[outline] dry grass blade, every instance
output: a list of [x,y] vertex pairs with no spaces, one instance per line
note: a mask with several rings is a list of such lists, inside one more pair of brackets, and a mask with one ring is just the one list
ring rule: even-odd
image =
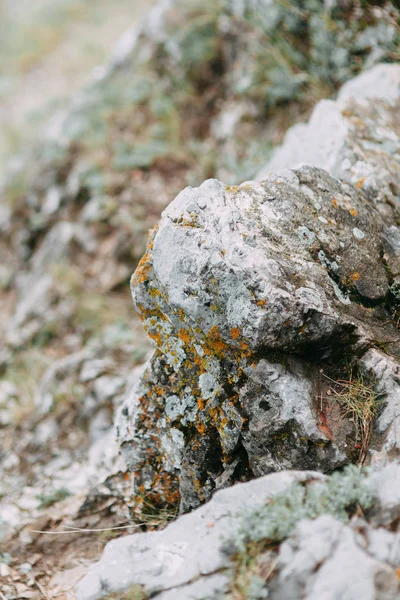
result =
[[345,415],[354,421],[356,433],[356,440],[360,446],[359,463],[362,467],[365,461],[369,447],[374,419],[386,393],[384,392],[376,392],[374,388],[373,382],[365,380],[361,374],[356,375],[350,370],[348,380],[334,380],[324,374],[325,378],[333,383],[332,390],[334,395]]

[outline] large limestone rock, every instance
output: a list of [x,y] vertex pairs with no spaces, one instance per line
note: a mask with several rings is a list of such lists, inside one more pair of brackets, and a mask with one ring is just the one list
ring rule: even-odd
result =
[[[399,338],[391,306],[391,275],[383,258],[385,251],[384,220],[364,193],[329,176],[325,171],[309,167],[273,175],[262,183],[248,182],[233,188],[211,179],[197,189],[187,188],[171,204],[150,236],[148,249],[131,281],[135,304],[156,349],[136,393],[124,404],[117,423],[122,451],[129,468],[136,473],[137,499],[145,497],[152,503],[175,503],[179,498],[184,511],[209,498],[213,490],[240,480],[290,468],[331,470],[354,458],[354,426],[335,402],[328,403],[326,373],[345,378],[343,356],[361,356],[375,344],[394,356],[399,354]],[[382,435],[372,442],[378,451],[382,445]]]
[[[400,587],[398,572],[400,561],[398,534],[389,530],[400,514],[400,466],[391,465],[380,472],[365,479],[354,470],[329,479],[320,474],[311,472],[286,472],[273,474],[217,492],[210,502],[189,514],[182,516],[163,530],[126,536],[108,544],[100,561],[94,565],[76,588],[77,600],[98,600],[115,596],[126,590],[161,600],[213,600],[238,597],[238,589],[245,598],[284,600],[330,600],[334,598],[381,600],[394,600],[399,597]],[[349,522],[355,503],[364,510],[364,519],[355,517]]]
[[295,125],[288,132],[283,143],[274,153],[270,161],[256,177],[261,180],[278,169],[299,167],[301,165],[311,165],[325,169],[334,176],[349,182],[364,190],[373,201],[384,219],[389,225],[399,222],[400,214],[400,66],[396,64],[380,64],[345,84],[341,89],[336,101],[330,100],[322,100],[317,104],[308,123]]

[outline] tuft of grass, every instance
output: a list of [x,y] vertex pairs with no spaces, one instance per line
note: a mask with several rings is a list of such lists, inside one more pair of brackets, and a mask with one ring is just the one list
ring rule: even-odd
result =
[[147,600],[149,597],[142,585],[135,585],[130,588],[124,592],[117,592],[109,594],[103,597],[103,600]]
[[50,363],[51,359],[44,354],[38,346],[32,346],[19,353],[14,354],[5,369],[2,375],[4,379],[15,385],[17,389],[17,394],[15,400],[15,404],[13,408],[12,422],[16,425],[20,425],[35,412],[36,408],[35,402],[38,391],[38,383],[46,370]]
[[385,391],[377,393],[374,388],[374,382],[366,379],[361,373],[357,373],[350,369],[348,379],[344,379],[334,380],[325,375],[325,376],[332,384],[331,390],[335,399],[339,404],[345,415],[354,422],[356,437],[356,443],[360,450],[359,457],[359,464],[363,465],[365,461],[369,447],[374,420],[384,399]]
[[140,516],[136,522],[136,524],[146,527],[146,529],[162,529],[168,525],[172,521],[176,519],[178,515],[178,506],[172,508],[171,506],[162,508],[156,506],[143,498],[138,498],[138,503],[141,507]]

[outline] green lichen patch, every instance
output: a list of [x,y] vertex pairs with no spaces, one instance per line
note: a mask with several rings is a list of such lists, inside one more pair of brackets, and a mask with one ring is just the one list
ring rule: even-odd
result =
[[292,534],[298,523],[303,519],[314,519],[322,515],[328,514],[345,523],[355,514],[366,511],[372,507],[374,499],[369,490],[366,480],[367,473],[354,466],[348,466],[341,472],[335,473],[324,482],[311,482],[307,484],[295,483],[285,492],[276,496],[269,502],[258,510],[239,515],[240,525],[233,537],[225,544],[233,558],[234,573],[229,600],[243,600],[264,598],[265,586],[276,565],[275,551],[277,544]]

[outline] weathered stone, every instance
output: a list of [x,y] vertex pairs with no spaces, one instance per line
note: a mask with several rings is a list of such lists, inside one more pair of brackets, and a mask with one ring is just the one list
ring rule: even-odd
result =
[[375,389],[381,398],[382,406],[375,424],[375,431],[376,437],[384,437],[384,443],[381,447],[381,452],[374,452],[375,461],[383,462],[387,460],[391,453],[400,450],[400,363],[390,358],[382,352],[375,349],[371,349],[365,354],[360,362],[360,366],[365,373],[372,375],[375,381]]
[[[278,563],[279,575],[273,583],[270,597],[274,600],[328,600],[338,597],[348,600],[359,598],[371,600],[377,599],[394,600],[398,597],[400,585],[393,566],[382,562],[370,555],[367,542],[356,528],[346,526],[327,514],[313,521],[301,521],[292,537],[280,547],[280,559]],[[381,544],[388,553],[396,535],[387,533],[389,539],[381,540]]]
[[212,179],[196,189],[186,188],[168,207],[150,237],[148,249],[131,281],[135,304],[156,350],[137,391],[123,407],[117,422],[122,452],[130,469],[136,473],[137,489],[156,502],[175,502],[180,494],[182,511],[210,497],[213,489],[241,479],[287,468],[317,468],[327,472],[347,461],[347,436],[331,431],[318,397],[321,387],[319,370],[314,361],[322,360],[331,365],[345,352],[360,355],[378,340],[392,353],[399,353],[397,329],[386,306],[389,295],[389,279],[383,262],[382,219],[363,192],[332,178],[324,171],[309,167],[273,175],[261,184],[250,182],[232,188]]
[[[274,474],[218,492],[209,503],[193,512],[180,518],[161,531],[127,536],[111,542],[107,545],[101,561],[91,568],[88,574],[77,586],[77,600],[98,600],[109,592],[124,590],[135,584],[144,586],[148,593],[164,599],[164,593],[172,589],[178,594],[181,587],[188,594],[174,597],[191,598],[192,588],[197,589],[196,579],[205,582],[205,591],[210,593],[210,585],[214,587],[214,593],[226,590],[231,564],[229,556],[223,549],[224,545],[233,535],[236,517],[250,510],[256,510],[274,497],[287,491],[294,482],[324,479],[320,474],[307,472]],[[216,572],[223,576],[219,580],[214,579]],[[215,596],[199,595],[199,598],[211,598]]]
[[334,445],[325,444],[315,416],[313,397],[313,378],[307,372],[307,368],[298,360],[289,359],[286,365],[270,363],[263,359],[258,362],[256,367],[249,367],[244,370],[248,378],[239,395],[249,426],[242,434],[242,442],[248,456],[254,477],[271,471],[289,469],[296,465],[300,465],[304,468],[315,468],[327,471],[346,460],[346,455]]
[[336,101],[322,100],[317,105],[308,124],[297,124],[289,130],[282,145],[276,150],[266,167],[258,174],[257,179],[263,179],[270,173],[280,169],[297,167],[301,165],[311,165],[325,169],[335,177],[350,182],[367,193],[389,226],[400,222],[400,172],[398,167],[400,158],[400,65],[381,64],[376,66],[352,80],[343,86]]
[[[235,587],[239,576],[241,594],[248,598],[283,600],[329,600],[333,598],[377,600],[394,600],[399,597],[400,583],[397,575],[400,562],[398,534],[382,528],[378,522],[385,517],[387,527],[397,522],[400,505],[400,498],[397,490],[391,499],[388,495],[392,482],[400,482],[400,466],[394,464],[369,477],[358,476],[359,502],[367,502],[362,490],[371,490],[371,501],[376,500],[373,512],[364,506],[366,519],[354,518],[349,522],[348,515],[336,511],[340,503],[351,513],[354,509],[354,479],[350,478],[329,478],[314,472],[285,472],[273,474],[217,492],[210,502],[189,514],[180,517],[161,531],[131,535],[108,543],[100,561],[92,567],[76,588],[77,600],[99,600],[114,592],[121,592],[135,586],[141,586],[145,593],[160,600],[181,599],[216,600],[222,598],[235,598]],[[301,509],[307,498],[316,500],[319,493],[321,499],[316,518],[304,518]],[[273,548],[266,532],[281,531],[273,541],[283,543]],[[291,503],[299,488],[304,492],[298,501]],[[293,524],[279,522],[284,516]]]

